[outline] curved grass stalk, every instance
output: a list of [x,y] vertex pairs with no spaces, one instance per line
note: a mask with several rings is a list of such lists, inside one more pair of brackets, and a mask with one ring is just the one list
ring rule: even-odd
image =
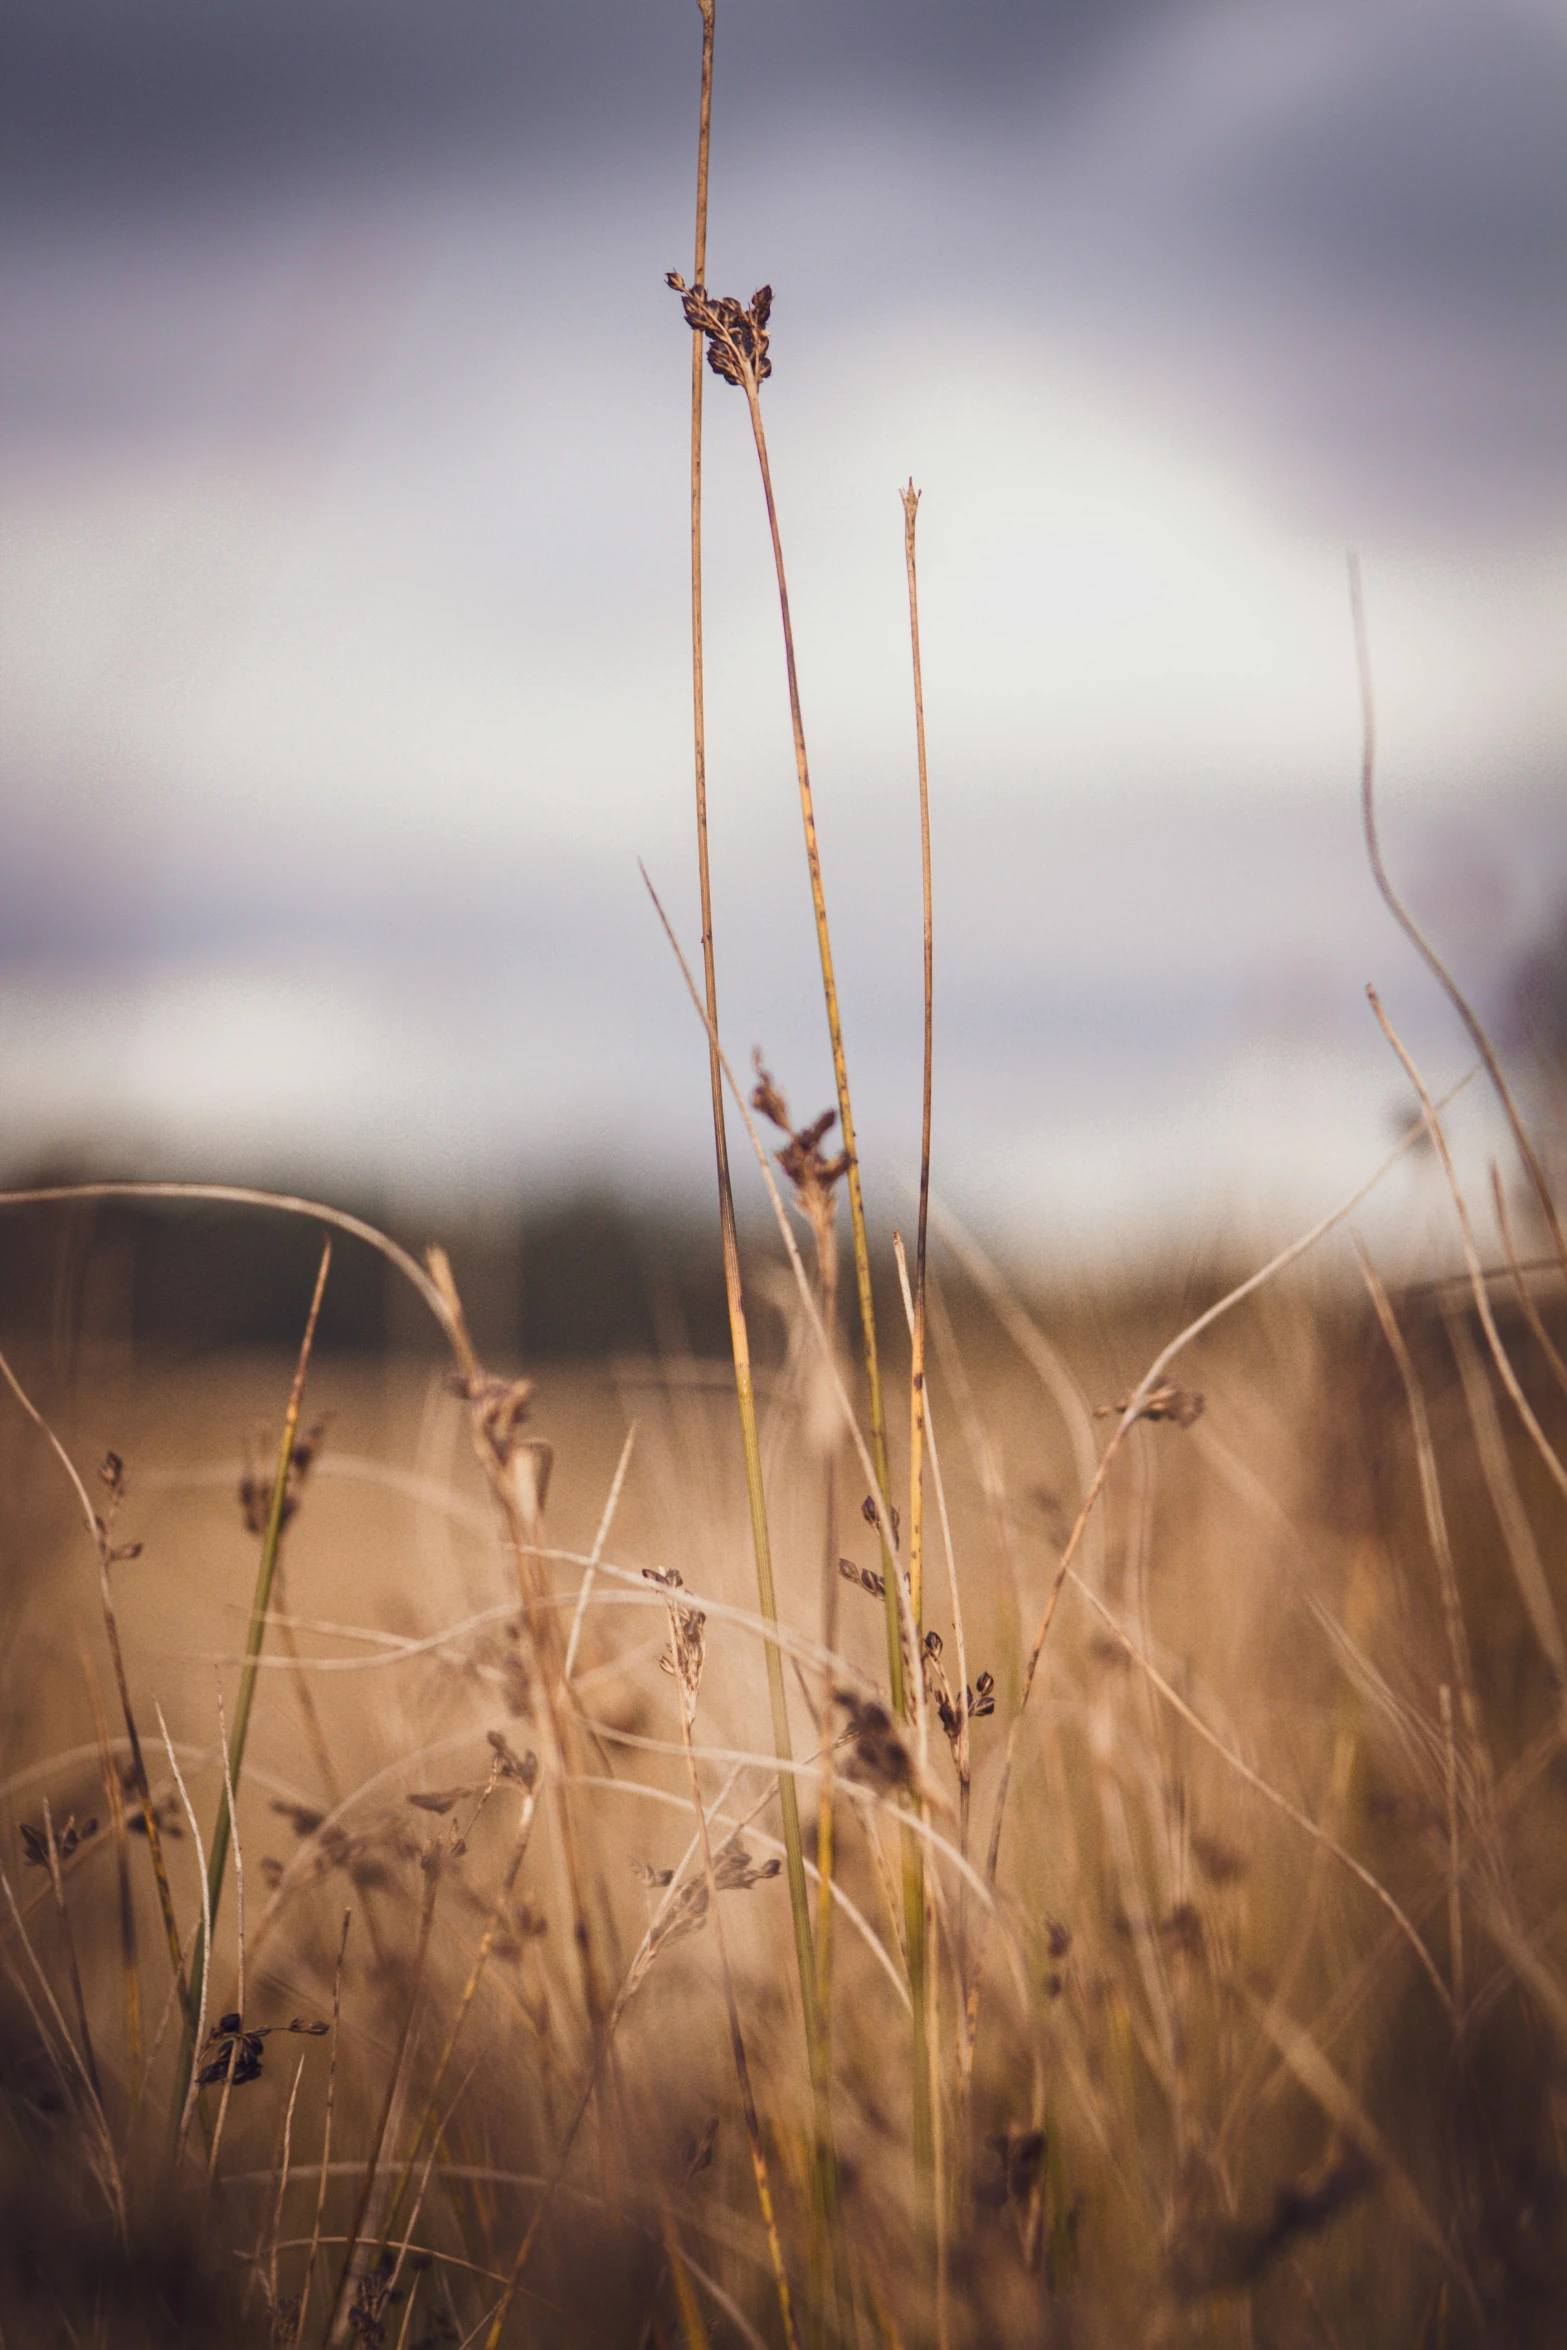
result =
[[[21,1386],[4,1354],[0,1354],[0,1373],[23,1410],[45,1438],[63,1468],[75,1494],[95,1549],[98,1570],[100,1603],[126,1730],[137,1795],[154,1873],[174,1981],[179,1993],[183,2029],[188,2036],[191,2028],[190,1999],[166,1863],[125,1669],[109,1569],[114,1560],[107,1527],[95,1510],[83,1482],[63,1444]],[[0,1195],[0,1205],[17,1195]]]
[[1443,1105],[1434,1104],[1415,1063],[1392,1026],[1374,988],[1367,988],[1367,995],[1380,1026],[1399,1059],[1421,1103],[1423,1118],[1417,1132],[1429,1133],[1453,1202],[1472,1294],[1494,1361],[1508,1394],[1547,1471],[1563,1495],[1567,1497],[1567,1469],[1553,1447],[1522,1388],[1498,1330],[1473,1235],[1472,1224],[1438,1112]]
[[1158,1693],[1196,1735],[1250,1787],[1346,1868],[1382,1904],[1415,1956],[1450,2020],[1454,2019],[1453,2000],[1425,1944],[1409,1916],[1378,1878],[1347,1850],[1219,1738],[1156,1667],[1096,1592],[1073,1572],[1069,1579]]
[[1495,1777],[1481,1724],[1472,1657],[1442,1493],[1427,1405],[1417,1370],[1386,1291],[1368,1251],[1357,1235],[1356,1247],[1364,1282],[1403,1386],[1415,1448],[1417,1471],[1429,1539],[1436,1566],[1449,1656],[1460,1699],[1473,1768],[1481,1794],[1487,1793]]
[[1486,1031],[1459,986],[1393,888],[1382,857],[1375,808],[1376,714],[1359,555],[1352,550],[1348,558],[1351,611],[1362,711],[1363,737],[1361,792],[1363,829],[1374,882],[1392,915],[1444,991],[1465,1026],[1501,1104],[1545,1221],[1560,1265],[1567,1274],[1567,1242],[1548,1180],[1527,1132]]
[[[1009,1728],[993,1816],[986,1871],[988,1882],[995,1883],[1007,1799],[1021,1728],[1039,1662],[1065,1584],[1115,1458],[1148,1398],[1176,1358],[1218,1321],[1311,1250],[1354,1211],[1419,1140],[1424,1128],[1412,1128],[1368,1179],[1350,1197],[1195,1318],[1166,1344],[1143,1375],[1110,1435],[1059,1560],[1029,1653],[1017,1708]],[[1472,1067],[1448,1092],[1436,1109],[1446,1109],[1472,1081],[1476,1073]]]

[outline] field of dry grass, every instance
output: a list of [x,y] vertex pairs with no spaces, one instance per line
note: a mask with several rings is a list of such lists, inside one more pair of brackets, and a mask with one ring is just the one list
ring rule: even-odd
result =
[[[814,1870],[821,1728],[836,1741],[829,2039],[842,2287],[822,2214],[731,1372],[675,1355],[547,1369],[512,1440],[552,1466],[529,1540],[562,1667],[590,1558],[599,1555],[555,1734],[511,1550],[440,1356],[319,1357],[300,1425],[320,1429],[280,1547],[204,2014],[208,2067],[177,2155],[182,2030],[104,1633],[93,1545],[59,1461],[13,1401],[5,1409],[3,2194],[0,2319],[7,2342],[483,2341],[506,2288],[517,2341],[776,2340],[781,2313],[724,2013],[731,1979],[783,2264],[801,2337],[898,2342],[1544,2343],[1556,2339],[1567,2280],[1564,1762],[1560,1734],[1561,1497],[1497,1380],[1475,1312],[1456,1288],[1395,1297],[1417,1404],[1364,1297],[1299,1274],[1242,1305],[1179,1359],[1182,1400],[1132,1428],[1062,1596],[1023,1721],[993,1884],[986,1856],[1028,1648],[1115,1404],[1204,1297],[1043,1300],[1034,1363],[957,1278],[937,1315],[929,1400],[975,1705],[960,1723],[956,1633],[940,1541],[928,1555],[925,1747],[891,1715],[876,1533],[803,1322],[758,1384],[806,1856]],[[234,1724],[264,1495],[293,1367],[284,1355],[183,1361],[122,1346],[59,1371],[37,1341],[12,1366],[87,1478],[110,1450],[125,1463],[109,1574],[184,1953],[202,1914],[198,1858],[225,1806],[220,1720]],[[922,1798],[933,1922],[936,2213],[924,2215],[912,2150],[910,1972],[899,1877],[911,1786]],[[1531,1332],[1498,1303],[1498,1330],[1557,1449],[1567,1414]],[[725,1947],[719,1951],[680,1731],[685,1687]],[[687,1681],[660,1669],[675,1627],[650,1569],[678,1571]],[[221,2081],[240,2008],[260,2073]],[[972,1749],[967,1805],[938,1707]]]
[[[1484,1031],[1404,909],[1380,858],[1368,633],[1351,569],[1364,713],[1365,846],[1382,897],[1463,1021],[1514,1144],[1484,1216],[1460,1203],[1439,1113],[1373,996],[1423,1113],[1412,1130],[1460,1209],[1467,1278],[1386,1290],[1344,1232],[1227,1283],[1022,1298],[930,1209],[936,958],[913,482],[902,493],[914,715],[908,823],[922,841],[924,1055],[918,1200],[907,1256],[884,1246],[863,1193],[779,517],[763,418],[773,292],[722,296],[704,284],[715,10],[704,0],[693,276],[668,275],[690,338],[693,751],[702,954],[685,973],[710,1062],[717,1210],[701,1316],[665,1281],[644,1356],[513,1359],[482,1254],[413,1253],[341,1209],[201,1186],[40,1186],[0,1196],[0,2350],[207,2350],[207,2345],[754,2345],[949,2350],[1032,2344],[1546,2350],[1567,2307],[1567,1474],[1566,1247],[1548,1182]],[[762,1065],[747,1089],[724,1060],[708,854],[702,567],[703,398],[712,374],[755,448],[836,1101],[800,1128]],[[752,1147],[775,1191],[776,1227],[740,1249],[728,1152]],[[604,1249],[577,1265],[583,1346],[622,1325]]]

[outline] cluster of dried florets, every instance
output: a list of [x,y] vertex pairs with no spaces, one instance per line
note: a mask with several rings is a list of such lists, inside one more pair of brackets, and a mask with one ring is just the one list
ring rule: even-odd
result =
[[[258,1433],[249,1449],[238,1487],[238,1497],[245,1529],[258,1538],[266,1534],[269,1519],[275,1472],[268,1459],[268,1441]],[[319,1454],[329,1424],[325,1419],[295,1437],[289,1460],[280,1521],[285,1528],[298,1510],[307,1477]]]
[[[705,1925],[709,1908],[709,1886],[705,1874],[685,1881],[655,1920],[629,1972],[626,1994],[628,1998],[639,1986],[657,1955],[672,1943],[700,1930]],[[718,1891],[743,1891],[779,1876],[783,1862],[776,1856],[758,1864],[733,1833],[713,1857],[713,1883]],[[673,1869],[655,1867],[634,1858],[629,1863],[634,1874],[651,1891],[668,1887],[673,1879]]]
[[716,374],[738,388],[754,390],[771,374],[767,326],[772,304],[772,288],[766,285],[756,290],[748,307],[732,296],[713,296],[701,285],[688,287],[678,270],[666,272],[666,281],[682,298],[682,306],[688,325],[706,336],[708,363]]
[[[694,1719],[705,1657],[705,1614],[688,1601],[671,1598],[669,1605],[671,1628],[671,1650],[660,1659],[661,1668],[678,1680],[686,1720]],[[674,1591],[682,1590],[684,1581],[677,1570],[643,1569],[645,1579]]]
[[208,2086],[226,2081],[236,2087],[260,2077],[262,2070],[262,2051],[265,2038],[275,2032],[315,2037],[325,2036],[330,2026],[322,2021],[306,2022],[296,2016],[286,2024],[245,2029],[239,2012],[225,2013],[208,2033],[207,2047],[215,2052],[196,2074],[199,2085]]
[[53,1826],[48,1818],[41,1824],[21,1822],[19,1830],[26,1865],[49,1869],[51,1865],[51,1841],[55,1863],[64,1863],[99,1830],[97,1818],[88,1818],[78,1826],[73,1812],[60,1826]]
[[113,1520],[124,1500],[128,1489],[124,1462],[113,1450],[107,1452],[98,1470],[99,1479],[107,1490],[108,1498],[104,1515],[94,1514],[94,1528],[105,1565],[127,1562],[140,1556],[143,1545],[138,1541],[114,1547],[109,1546],[109,1535]]
[[[1136,1417],[1153,1422],[1166,1422],[1185,1428],[1194,1424],[1204,1411],[1205,1399],[1201,1392],[1183,1389],[1168,1381],[1152,1389],[1138,1407]],[[1132,1398],[1124,1398],[1116,1402],[1095,1408],[1095,1417],[1122,1417],[1131,1407]]]
[[845,1775],[885,1795],[915,1792],[918,1775],[914,1758],[897,1724],[878,1700],[863,1698],[850,1689],[840,1688],[833,1694],[849,1718],[842,1738],[848,1753]]
[[988,1671],[980,1673],[975,1684],[965,1690],[961,1699],[956,1696],[947,1678],[942,1660],[943,1643],[938,1632],[930,1629],[924,1636],[923,1663],[927,1696],[935,1707],[942,1729],[952,1745],[956,1747],[966,1722],[992,1715],[995,1707],[995,1677]]
[[841,1556],[838,1563],[840,1575],[878,1599],[885,1598],[885,1577],[880,1570],[860,1566],[850,1559]]

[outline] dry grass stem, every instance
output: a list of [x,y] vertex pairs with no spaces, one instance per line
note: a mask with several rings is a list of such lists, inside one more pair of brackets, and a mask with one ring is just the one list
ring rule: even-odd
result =
[[1375,811],[1376,712],[1359,555],[1352,551],[1348,559],[1351,611],[1362,706],[1363,740],[1361,796],[1363,827],[1370,866],[1378,889],[1394,918],[1442,988],[1464,1024],[1502,1106],[1563,1271],[1567,1274],[1567,1245],[1552,1192],[1487,1033],[1449,971],[1394,891],[1382,858]]

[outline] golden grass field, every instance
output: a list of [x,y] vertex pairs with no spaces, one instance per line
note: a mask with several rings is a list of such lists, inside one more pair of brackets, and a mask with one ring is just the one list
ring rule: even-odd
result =
[[[0,2321],[7,2344],[324,2340],[431,2345],[483,2340],[511,2280],[508,2340],[601,2343],[777,2340],[781,2318],[729,2040],[663,1600],[643,1569],[676,1570],[707,1613],[692,1740],[779,2243],[801,2338],[979,2343],[1554,2343],[1566,2300],[1567,1771],[1550,1646],[1563,1603],[1562,1498],[1500,1384],[1462,1287],[1393,1294],[1442,1511],[1432,1538],[1409,1393],[1365,1296],[1307,1263],[1217,1322],[1171,1373],[1204,1407],[1130,1430],[1045,1644],[1018,1748],[993,1892],[985,1865],[1002,1756],[1061,1546],[1113,1417],[1165,1340],[1220,1290],[1037,1300],[1048,1378],[955,1275],[936,1314],[930,1404],[972,1682],[993,1675],[994,1712],[974,1711],[968,1818],[929,1680],[924,1763],[913,1731],[863,1734],[888,1669],[882,1602],[825,1560],[875,1572],[880,1548],[807,1331],[780,1285],[779,1344],[757,1383],[795,1756],[837,1738],[829,2038],[843,2289],[812,2188],[812,2116],[730,1367],[675,1354],[544,1365],[516,1441],[554,1452],[536,1544],[540,1595],[565,1636],[628,1441],[553,1765],[531,1618],[442,1355],[321,1353],[310,1367],[300,1428],[322,1428],[283,1537],[237,1806],[245,1911],[244,1994],[231,1866],[216,1923],[206,2027],[242,2004],[260,2075],[200,2089],[176,2155],[182,2037],[146,1838],[115,1823],[135,1814],[89,1530],[46,1438],[5,1398],[3,2190]],[[294,1363],[280,1352],[182,1360],[123,1334],[62,1366],[45,1333],[15,1341],[11,1367],[88,1481],[111,1449],[125,1463],[111,1586],[186,1958],[202,1910],[176,1760],[205,1844],[225,1806],[218,1712],[232,1726],[260,1541],[239,1503],[246,1466],[266,1491]],[[936,2209],[923,2217],[911,2143],[909,1974],[899,1887],[909,1772],[923,1801],[933,1916]],[[1522,1315],[1497,1294],[1497,1330],[1558,1450],[1567,1409]],[[957,1680],[946,1562],[933,1536],[923,1611]],[[818,1859],[816,1773],[800,1777],[807,1859]],[[1559,1344],[1559,1289],[1533,1284]],[[821,1669],[824,1604],[840,1661]]]
[[[1369,645],[1354,566],[1350,599],[1364,701],[1363,828],[1379,892],[1461,1019],[1513,1139],[1484,1220],[1461,1202],[1437,1105],[1373,995],[1422,1112],[1410,1132],[1459,1209],[1467,1276],[1385,1287],[1337,1231],[1273,1264],[1022,1296],[929,1209],[937,960],[912,481],[903,497],[914,728],[907,824],[921,833],[924,1043],[918,1219],[897,1274],[863,1195],[780,527],[763,417],[772,299],[705,285],[714,0],[704,0],[693,276],[670,272],[672,352],[690,331],[693,746],[702,968],[684,970],[709,1046],[718,1218],[698,1200],[706,1292],[695,1315],[665,1266],[632,1359],[604,1246],[534,1254],[557,1343],[529,1350],[481,1248],[416,1255],[341,1209],[209,1186],[39,1184],[0,1196],[0,1569],[0,2350],[208,2350],[209,2345],[1019,2350],[1029,2345],[1549,2350],[1567,2312],[1567,1319],[1567,1251],[1548,1179],[1482,1024],[1403,906],[1380,858]],[[702,566],[703,395],[744,403],[766,519],[836,1106],[800,1129],[758,1058],[752,1092],[724,1064],[708,854]],[[728,1156],[749,1125],[778,1222],[739,1248]]]

